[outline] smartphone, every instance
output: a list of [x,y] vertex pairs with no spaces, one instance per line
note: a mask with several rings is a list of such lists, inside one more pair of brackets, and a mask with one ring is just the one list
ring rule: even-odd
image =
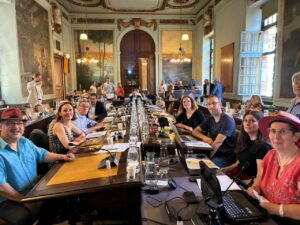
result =
[[195,195],[195,193],[190,191],[187,191],[183,193],[183,198],[185,199],[186,203],[191,204],[199,203],[199,201]]

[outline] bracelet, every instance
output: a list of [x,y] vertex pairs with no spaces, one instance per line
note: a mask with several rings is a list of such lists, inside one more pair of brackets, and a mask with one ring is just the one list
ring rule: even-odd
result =
[[278,212],[280,217],[284,217],[284,215],[283,204],[280,204]]

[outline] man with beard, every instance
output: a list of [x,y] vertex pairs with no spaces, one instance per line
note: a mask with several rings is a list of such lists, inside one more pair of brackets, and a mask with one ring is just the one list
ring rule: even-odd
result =
[[222,111],[222,106],[221,99],[213,95],[207,96],[207,103],[208,109],[211,115],[201,124],[193,130],[192,135],[198,138],[211,145],[213,151],[211,154],[211,160],[218,166],[222,168],[227,166],[231,164],[235,161],[235,155],[234,150],[236,138],[235,137],[235,131],[236,125],[234,119],[229,116]]

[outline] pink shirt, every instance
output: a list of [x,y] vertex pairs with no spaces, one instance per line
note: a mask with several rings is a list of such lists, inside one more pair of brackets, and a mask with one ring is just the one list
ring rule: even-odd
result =
[[278,178],[277,175],[279,170],[278,155],[277,151],[273,149],[267,153],[263,160],[262,166],[263,170],[260,187],[263,196],[271,202],[278,204],[300,204],[300,191],[297,186],[297,184],[300,180],[300,153],[298,153],[292,161],[283,167],[283,170]]

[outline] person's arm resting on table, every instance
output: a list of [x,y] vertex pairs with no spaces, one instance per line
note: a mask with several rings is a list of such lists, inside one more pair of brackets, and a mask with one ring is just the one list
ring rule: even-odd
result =
[[200,126],[196,127],[192,132],[192,136],[193,136],[211,145],[213,144],[213,140],[209,137],[205,135],[202,132],[202,128],[201,130]]

